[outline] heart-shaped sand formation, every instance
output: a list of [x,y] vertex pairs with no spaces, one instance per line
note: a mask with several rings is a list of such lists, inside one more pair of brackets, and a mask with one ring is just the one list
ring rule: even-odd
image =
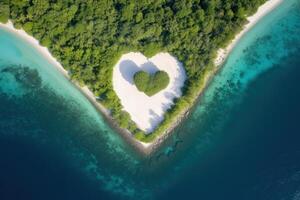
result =
[[[113,87],[120,100],[124,110],[128,112],[131,118],[140,129],[148,133],[153,131],[161,122],[163,120],[165,111],[169,109],[173,105],[174,98],[178,98],[182,95],[181,90],[186,79],[185,69],[179,61],[168,53],[160,53],[149,59],[140,53],[127,53],[122,56],[116,65],[113,70]],[[135,84],[134,75],[139,71],[143,71],[150,74],[155,77],[155,74],[160,72],[157,71],[164,71],[168,76],[169,82],[158,89],[153,90],[153,82],[149,86],[149,82],[145,81],[147,86],[141,91],[137,88],[142,85]],[[147,95],[148,88],[146,87],[150,87],[154,92]]]
[[168,86],[170,80],[168,74],[164,71],[157,71],[153,74],[150,74],[144,71],[139,71],[134,74],[134,82],[139,91],[141,91],[145,93],[145,94],[149,96],[153,96],[155,94]]

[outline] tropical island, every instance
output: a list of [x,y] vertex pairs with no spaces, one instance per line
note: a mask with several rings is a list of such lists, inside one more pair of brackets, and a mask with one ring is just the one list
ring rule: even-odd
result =
[[172,131],[186,115],[215,73],[224,61],[227,55],[241,35],[251,28],[260,18],[279,4],[282,0],[198,0],[172,1],[158,0],[137,2],[129,0],[105,1],[100,0],[96,2],[68,0],[64,1],[14,0],[5,0],[0,2],[0,22],[13,30],[21,29],[38,40],[40,45],[47,47],[53,56],[58,61],[57,65],[63,73],[84,89],[85,94],[100,105],[102,113],[114,123],[121,132],[125,132],[135,141],[139,141],[144,147],[148,147]]

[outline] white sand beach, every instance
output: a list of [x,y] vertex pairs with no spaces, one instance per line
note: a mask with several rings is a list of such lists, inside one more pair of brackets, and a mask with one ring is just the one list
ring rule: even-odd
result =
[[228,46],[224,49],[223,48],[218,50],[217,55],[217,56],[214,62],[216,66],[221,65],[226,59],[230,52],[245,33],[251,29],[258,21],[271,11],[281,3],[284,1],[282,0],[268,0],[266,3],[259,7],[259,8],[255,14],[247,18],[248,22],[244,27],[241,32],[238,33]]
[[[120,100],[124,110],[130,114],[131,118],[137,125],[140,129],[148,133],[153,131],[160,123],[164,118],[164,112],[173,105],[173,99],[181,96],[181,88],[183,87],[186,76],[183,65],[174,57],[167,53],[160,53],[149,59],[146,58],[143,54],[131,52],[131,53],[124,54],[115,66],[113,72],[113,87]],[[143,70],[153,75],[158,69],[168,73],[170,80],[169,84],[165,89],[150,97],[138,90],[133,81],[133,77],[136,72],[142,70]]]

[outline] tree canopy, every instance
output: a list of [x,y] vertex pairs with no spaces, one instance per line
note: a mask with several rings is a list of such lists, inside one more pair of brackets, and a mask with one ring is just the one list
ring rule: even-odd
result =
[[141,91],[145,93],[146,95],[151,96],[152,96],[162,90],[168,86],[170,80],[168,74],[164,71],[158,71],[156,72],[152,75],[144,71],[138,71],[138,72],[134,74],[134,82],[139,91]]

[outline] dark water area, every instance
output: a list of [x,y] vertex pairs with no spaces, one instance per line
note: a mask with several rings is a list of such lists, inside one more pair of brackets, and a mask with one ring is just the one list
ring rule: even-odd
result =
[[189,169],[190,173],[169,189],[161,199],[177,199],[186,198],[187,193],[191,199],[197,199],[201,197],[205,199],[260,199],[264,200],[285,199],[300,200],[300,129],[299,125],[300,113],[300,90],[299,86],[300,74],[300,50],[290,57],[285,59],[273,69],[263,74],[252,83],[246,91],[246,94],[242,103],[238,105],[230,115],[230,119],[227,124],[222,128],[231,136],[224,135],[217,144],[218,148],[217,151],[209,153],[209,159],[204,161],[210,164],[203,167],[202,162],[197,163]]
[[[9,96],[3,93],[0,96],[0,156],[0,199],[63,199],[99,199],[99,197],[106,199],[111,199],[111,195],[107,193],[101,193],[100,187],[95,187],[95,183],[88,179],[85,175],[73,161],[69,154],[64,153],[67,149],[60,144],[69,141],[68,135],[62,134],[67,131],[75,131],[70,122],[76,123],[77,118],[71,115],[78,115],[80,111],[73,107],[71,111],[64,103],[64,99],[56,95],[49,88],[41,86],[41,80],[37,72],[22,66],[9,67],[10,71],[15,74],[22,74],[22,78],[16,78],[17,82],[21,83],[27,93],[20,97]],[[24,71],[32,71],[28,74]],[[62,113],[58,111],[64,109]],[[14,69],[18,69],[17,73]],[[78,127],[81,124],[77,123]]]
[[[0,198],[3,199],[65,199],[99,199],[99,197],[106,199],[113,199],[108,194],[102,193],[96,188],[91,181],[86,179],[84,175],[74,168],[74,166],[67,164],[65,159],[57,149],[54,149],[37,146],[32,141],[22,137],[18,138],[4,137],[0,137],[1,153],[0,152],[1,159],[0,163],[1,167],[0,175],[1,177],[0,186],[1,191]],[[95,197],[90,198],[90,194]]]
[[300,2],[296,0],[284,1],[282,6],[266,17],[242,39],[232,52],[223,68],[212,82],[187,121],[183,123],[157,152],[146,158],[140,155],[106,124],[102,117],[82,94],[37,52],[24,41],[10,33],[0,29],[0,200],[81,199],[192,199],[215,200],[225,199],[238,200],[300,200],[300,90],[299,86],[300,72]]

